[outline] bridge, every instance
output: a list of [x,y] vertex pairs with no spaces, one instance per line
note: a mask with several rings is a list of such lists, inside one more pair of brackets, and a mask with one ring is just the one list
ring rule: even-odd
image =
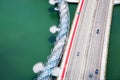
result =
[[[57,80],[105,80],[106,65],[107,61],[108,46],[109,42],[110,28],[112,16],[112,11],[114,3],[118,5],[120,1],[116,0],[116,3],[111,0],[81,0],[79,1],[77,9],[75,15],[72,25],[72,26],[69,34],[69,10],[66,1],[70,2],[73,0],[49,0],[49,3],[53,5],[57,3],[58,3],[58,7],[56,8],[59,12],[60,16],[60,23],[57,28],[55,26],[50,29],[50,31],[54,33],[57,31],[58,31],[58,35],[57,35],[55,44],[51,54],[49,58],[48,56],[48,62],[43,66],[41,63],[42,68],[40,69],[37,68],[39,67],[37,64],[33,67],[34,71],[34,72],[38,73],[38,77],[37,80],[52,80],[52,77],[50,76],[54,76],[57,77]],[[74,3],[75,3],[79,0],[75,0]],[[55,72],[56,74],[52,73]]]
[[110,29],[110,25],[112,16],[113,0],[81,0],[79,3],[76,13],[74,21],[72,27],[69,37],[69,41],[68,41],[66,49],[64,53],[64,56],[62,60],[61,66],[60,68],[62,69],[61,74],[58,79],[59,80],[105,80],[105,71],[107,60],[107,56],[109,37]]

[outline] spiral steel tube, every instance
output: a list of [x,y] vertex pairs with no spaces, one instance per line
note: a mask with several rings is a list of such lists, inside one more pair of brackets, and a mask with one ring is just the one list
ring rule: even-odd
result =
[[70,18],[68,5],[66,1],[64,0],[59,0],[57,1],[56,1],[58,6],[60,19],[59,20],[60,24],[59,22],[58,29],[59,27],[58,35],[56,37],[56,41],[54,45],[54,47],[50,56],[49,57],[47,62],[46,62],[44,70],[42,70],[39,74],[37,78],[37,80],[49,80],[52,78],[50,77],[53,69],[58,66],[59,63],[62,57],[64,49],[65,43],[66,45],[66,40],[68,36],[70,25]]

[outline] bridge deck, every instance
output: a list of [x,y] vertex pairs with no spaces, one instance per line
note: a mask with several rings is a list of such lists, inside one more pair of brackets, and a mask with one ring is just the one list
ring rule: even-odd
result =
[[[112,10],[112,1],[114,0],[81,0],[78,6],[75,19],[74,20],[70,34],[68,42],[63,59],[61,66],[62,70],[60,77],[59,76],[58,80],[103,80],[102,77],[104,78],[105,72],[104,74],[105,68],[105,63],[104,63],[107,57],[107,51],[109,35],[110,26]],[[101,74],[102,72],[102,76]]]

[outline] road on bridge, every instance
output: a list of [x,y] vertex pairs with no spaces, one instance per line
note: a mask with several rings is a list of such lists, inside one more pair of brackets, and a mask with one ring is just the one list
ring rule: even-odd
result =
[[78,14],[78,17],[76,21],[73,26],[73,27],[77,28],[75,30],[74,29],[75,33],[73,32],[73,40],[71,40],[70,46],[68,50],[67,56],[69,56],[68,59],[69,57],[68,61],[65,61],[65,65],[61,75],[61,79],[59,80],[100,80],[101,63],[102,59],[104,45],[104,41],[106,29],[107,24],[108,20],[108,15],[110,11],[110,6],[112,6],[112,0],[82,0],[81,2],[81,6],[78,6],[79,11],[75,13]]

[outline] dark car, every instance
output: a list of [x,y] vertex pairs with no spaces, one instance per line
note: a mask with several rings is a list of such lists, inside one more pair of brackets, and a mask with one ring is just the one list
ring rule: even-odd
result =
[[89,78],[92,78],[93,77],[93,73],[91,73],[90,75],[89,73]]
[[100,30],[98,28],[96,31],[96,34],[99,34]]
[[95,72],[95,74],[98,74],[98,69],[96,69]]
[[80,54],[80,52],[77,52],[77,56],[81,55]]

